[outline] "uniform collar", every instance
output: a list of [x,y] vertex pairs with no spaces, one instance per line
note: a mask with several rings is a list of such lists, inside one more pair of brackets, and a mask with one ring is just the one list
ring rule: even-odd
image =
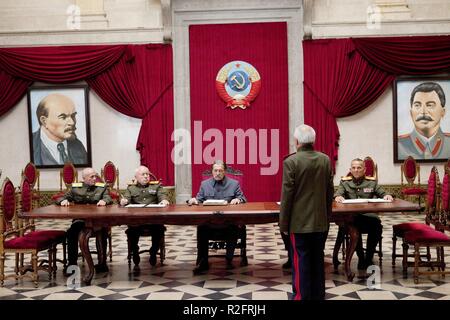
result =
[[437,132],[433,137],[429,138],[425,137],[420,134],[414,129],[411,135],[411,139],[413,144],[415,148],[419,154],[424,154],[425,158],[434,157],[441,151],[443,144],[444,139],[444,135],[440,127]]
[[357,179],[356,178],[352,176],[352,180],[355,185],[360,185],[365,179],[365,177],[363,176]]
[[314,149],[313,150],[313,145],[311,144],[304,144],[296,150],[301,151],[313,151]]

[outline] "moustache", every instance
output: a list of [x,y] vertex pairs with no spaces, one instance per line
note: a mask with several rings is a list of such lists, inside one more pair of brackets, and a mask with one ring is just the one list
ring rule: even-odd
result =
[[419,115],[416,119],[416,121],[426,120],[427,121],[433,121],[433,118],[429,117],[431,116],[425,115]]
[[75,126],[71,127],[70,127],[64,130],[64,132],[73,132],[77,129],[76,128]]

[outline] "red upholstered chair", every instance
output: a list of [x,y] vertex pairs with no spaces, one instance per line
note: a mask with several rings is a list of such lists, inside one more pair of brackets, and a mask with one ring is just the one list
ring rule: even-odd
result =
[[[240,255],[241,259],[240,266],[248,266],[248,261],[246,253],[246,225],[239,225],[238,236],[236,247],[236,249],[240,249]],[[226,176],[238,181],[242,190],[244,190],[244,177],[243,173],[239,170],[234,169],[230,166],[227,165],[226,172]],[[222,239],[210,239],[214,241],[209,241],[209,247],[211,250],[226,249],[226,242]],[[202,180],[208,179],[212,177],[211,169],[206,169],[202,174]]]
[[[428,180],[427,191],[426,215],[425,219],[425,223],[421,222],[411,222],[398,224],[393,226],[393,239],[392,237],[393,244],[392,261],[392,265],[395,266],[395,258],[404,256],[402,254],[397,254],[396,250],[396,246],[397,238],[401,238],[404,239],[406,233],[410,231],[417,230],[422,230],[426,231],[435,230],[429,224],[437,218],[434,217],[439,216],[438,206],[440,187],[439,175],[435,165],[431,170],[430,175]],[[430,257],[429,249],[427,250],[427,254],[425,256],[429,261]],[[402,257],[405,259],[406,257]]]
[[33,190],[32,197],[33,208],[35,208],[39,207],[40,195],[40,172],[32,162],[29,162],[22,171],[22,176],[25,176],[29,182]]
[[[52,200],[55,201],[59,198],[64,195],[67,190],[71,188],[72,183],[78,182],[78,173],[74,166],[72,162],[66,162],[63,167],[60,171],[60,192],[52,196]],[[63,190],[63,186],[64,184],[64,188]]]
[[[403,240],[403,260],[402,264],[404,277],[407,277],[407,267],[414,267],[414,281],[417,285],[420,274],[438,274],[443,276],[450,273],[450,271],[446,271],[445,266],[445,260],[444,247],[450,247],[450,237],[444,233],[441,223],[440,222],[435,226],[441,230],[434,229],[430,227],[426,228],[416,228],[409,231],[405,232]],[[449,173],[445,173],[442,188],[442,192],[440,200],[435,198],[435,201],[440,201],[440,209],[438,204],[437,208],[442,212],[448,212],[449,208],[449,185],[450,181],[449,177]],[[421,248],[427,248],[428,253],[431,247],[436,248],[436,260],[431,260],[431,257],[427,257],[427,261],[422,261],[420,253]],[[411,255],[408,255],[408,250],[411,245],[414,249],[414,262],[410,262],[406,259]],[[432,216],[425,222],[434,221]],[[421,270],[422,267],[427,267],[425,271]]]
[[[53,257],[55,248],[54,241],[55,238],[49,234],[40,234],[33,232],[24,234],[19,222],[17,214],[15,187],[7,177],[3,183],[1,191],[0,214],[0,285],[3,286],[5,278],[15,278],[16,280],[26,277],[30,277],[37,288],[38,284],[38,268],[48,272],[50,278],[51,278],[54,265]],[[5,276],[4,270],[6,253],[15,253],[15,274]],[[19,257],[23,254],[31,254],[32,265],[31,270],[33,271],[31,275],[25,274],[26,270],[22,269],[19,263]],[[47,266],[38,266],[38,252],[48,250],[48,260],[49,262]],[[31,210],[31,188],[28,182],[21,193],[28,199],[29,208],[23,208]]]
[[[160,262],[162,266],[165,259],[166,248],[165,250],[165,235],[166,227],[164,227],[164,232],[161,238],[159,246]],[[128,237],[128,232],[127,235],[127,239],[128,253],[127,258],[129,267],[131,264],[132,256],[133,254],[131,246],[130,240]],[[140,232],[139,237],[148,237],[152,236],[151,231],[147,229],[143,229],[141,233]],[[152,172],[148,172],[150,173],[150,181],[152,182],[156,182],[160,183],[162,180],[157,178]],[[148,249],[139,250],[139,255],[143,253],[147,253],[150,254],[150,248]],[[134,179],[128,184],[132,184],[135,183]]]
[[[36,237],[44,239],[52,243],[52,251],[51,249],[52,257],[47,260],[39,260],[38,269],[46,263],[51,265],[54,276],[57,270],[56,262],[59,262],[63,264],[64,269],[66,265],[66,232],[62,230],[36,230],[34,219],[18,218],[18,223],[20,230],[20,235],[22,236],[35,238]],[[17,212],[26,212],[32,210],[32,188],[26,177],[24,176],[19,187],[20,193],[20,199]],[[29,266],[24,266],[24,255],[20,253],[20,265],[19,269],[21,274],[22,274],[33,269]],[[61,244],[63,248],[63,259],[57,259],[57,244]]]
[[[421,204],[421,198],[427,194],[427,190],[421,187],[420,180],[420,167],[412,156],[408,156],[404,161],[401,166],[401,193],[404,199],[405,198],[417,197],[418,199],[419,207]],[[415,182],[417,178],[417,183]],[[403,181],[406,180],[406,182]]]
[[373,159],[369,156],[368,156],[363,159],[366,171],[366,176],[369,177],[374,178],[377,182],[378,180],[378,170],[377,165]]
[[110,193],[111,198],[115,201],[119,201],[119,171],[117,167],[115,166],[113,162],[109,161],[108,161],[101,170],[101,177],[103,181],[104,182],[108,185]]

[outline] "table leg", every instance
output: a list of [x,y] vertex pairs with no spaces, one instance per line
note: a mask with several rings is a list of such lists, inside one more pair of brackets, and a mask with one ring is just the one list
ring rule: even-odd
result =
[[92,235],[94,231],[90,228],[83,228],[79,235],[79,246],[83,256],[87,264],[88,268],[88,272],[86,276],[83,280],[84,281],[86,285],[90,285],[94,274],[94,265],[91,253],[89,249],[89,239]]
[[354,254],[359,237],[359,231],[354,225],[350,224],[348,226],[348,230],[350,238],[350,242],[348,247],[347,248],[345,264],[345,273],[349,282],[353,281],[354,275],[356,274],[351,271],[351,267],[350,267],[353,254]]

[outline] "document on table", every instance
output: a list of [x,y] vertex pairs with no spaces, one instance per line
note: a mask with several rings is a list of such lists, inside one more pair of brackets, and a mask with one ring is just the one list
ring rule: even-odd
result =
[[375,198],[373,199],[347,199],[343,200],[342,204],[352,204],[369,203],[388,203],[392,202],[391,200],[387,200],[379,198]]
[[279,205],[281,205],[281,202],[275,202]]
[[226,205],[229,203],[225,200],[218,200],[210,199],[205,201],[204,200],[203,205],[208,206],[208,205],[212,206],[217,205]]
[[167,206],[164,204],[149,204],[147,205],[146,206],[146,207],[151,208],[163,208]]
[[144,204],[129,204],[124,207],[128,208],[141,208],[147,206]]

